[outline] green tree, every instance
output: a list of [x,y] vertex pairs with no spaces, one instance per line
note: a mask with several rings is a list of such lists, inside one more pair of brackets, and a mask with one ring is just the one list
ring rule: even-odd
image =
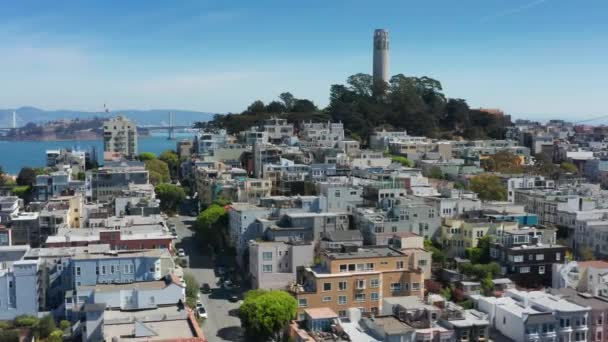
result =
[[149,173],[150,182],[155,185],[168,182],[170,179],[170,174],[168,166],[164,161],[157,159],[151,159],[145,161],[145,166]]
[[50,335],[55,329],[56,331],[56,323],[54,319],[51,315],[47,315],[40,319],[40,320],[37,325],[37,329],[40,336],[42,337],[46,337]]
[[61,330],[54,330],[54,331],[50,333],[47,339],[47,342],[63,342],[63,331]]
[[413,167],[413,163],[408,158],[401,156],[391,156],[391,161],[398,163],[405,167]]
[[31,187],[26,185],[22,186],[16,186],[11,189],[12,193],[16,196],[22,199],[27,200],[31,194]]
[[84,181],[86,179],[86,175],[85,172],[78,172],[76,176],[76,179],[82,181]]
[[273,113],[277,114],[285,112],[287,109],[285,105],[281,102],[277,101],[272,101],[267,105],[266,110],[269,113]]
[[71,327],[71,323],[67,320],[61,320],[59,326],[60,329],[65,331]]
[[186,194],[183,188],[179,186],[172,184],[167,183],[163,183],[156,186],[155,191],[156,191],[156,195],[160,201],[160,208],[161,210],[173,213],[177,212],[178,206],[186,200]]
[[17,330],[13,329],[0,329],[0,341],[5,342],[19,342],[19,333]]
[[3,168],[4,167],[0,166],[0,186],[4,185],[6,181],[5,177],[5,173]]
[[168,212],[174,213],[178,211],[178,206],[185,201],[186,195],[183,188],[179,186],[172,184],[167,183],[163,183],[156,186],[155,189],[156,194],[160,201],[161,210]]
[[37,317],[29,315],[22,315],[15,317],[14,322],[15,326],[20,327],[32,327],[38,324],[39,320]]
[[309,112],[314,112],[318,110],[314,103],[311,101],[307,99],[298,99],[294,102],[292,110],[294,112],[304,113]]
[[434,263],[443,264],[447,258],[445,252],[440,248],[442,247],[435,244],[430,240],[425,238],[424,243],[424,249],[432,253],[432,260]]
[[180,164],[180,160],[179,157],[175,151],[171,150],[166,150],[160,154],[159,159],[165,162],[168,166],[170,173],[170,174],[174,179],[177,178],[178,174],[178,169]]
[[481,286],[483,293],[483,295],[487,296],[491,296],[493,292],[494,288],[493,280],[491,277],[487,276],[481,280]]
[[196,307],[196,302],[197,302],[200,285],[192,274],[186,273],[183,278],[186,284],[186,302],[188,306],[192,308]]
[[440,167],[436,166],[433,166],[429,171],[428,177],[436,179],[443,179],[444,177],[444,175]]
[[266,113],[266,107],[264,103],[260,100],[257,100],[250,104],[246,112],[249,113],[253,114]]
[[560,165],[560,170],[565,173],[578,174],[578,169],[573,163],[567,162],[562,162]]
[[212,248],[220,248],[224,246],[228,236],[227,225],[228,215],[224,207],[216,204],[212,204],[198,215],[195,226],[199,235],[211,243]]
[[20,170],[16,180],[18,185],[23,186],[32,186],[35,184],[36,178],[37,175],[35,170],[33,168],[25,167]]
[[503,201],[507,199],[507,192],[506,188],[502,183],[499,177],[489,174],[482,174],[472,178],[470,181],[470,190],[478,193],[480,199],[486,201]]
[[291,111],[293,107],[295,100],[294,96],[292,94],[288,92],[284,92],[279,95],[279,97],[283,103],[287,111]]
[[492,172],[513,173],[521,173],[525,171],[521,164],[521,159],[516,155],[510,152],[506,151],[500,151],[486,159],[482,160],[482,165],[486,171]]
[[472,264],[485,264],[490,262],[490,250],[491,240],[489,235],[484,236],[480,238],[479,237],[477,247],[466,248],[465,252],[466,252],[468,258]]
[[139,154],[138,159],[145,162],[145,161],[152,160],[157,158],[156,154],[155,154],[151,152],[143,152]]
[[246,295],[244,301],[239,310],[239,314],[241,322],[247,336],[261,341],[281,341],[283,337],[283,332],[285,327],[291,320],[295,318],[297,310],[297,303],[295,298],[286,292],[278,290],[268,291],[261,291],[257,290],[252,294]]

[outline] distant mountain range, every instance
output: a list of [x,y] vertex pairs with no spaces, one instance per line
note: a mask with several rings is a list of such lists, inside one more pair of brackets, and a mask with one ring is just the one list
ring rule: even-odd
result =
[[139,125],[157,125],[169,123],[168,113],[175,113],[175,125],[187,125],[201,121],[208,121],[212,119],[214,115],[213,113],[183,110],[165,109],[137,110],[119,110],[108,113],[104,112],[94,112],[70,110],[45,110],[33,107],[24,106],[16,109],[0,109],[0,127],[12,127],[12,113],[17,112],[17,126],[22,126],[29,122],[37,123],[38,124],[56,120],[69,119],[84,119],[96,117],[112,117],[120,114],[124,115],[134,121]]

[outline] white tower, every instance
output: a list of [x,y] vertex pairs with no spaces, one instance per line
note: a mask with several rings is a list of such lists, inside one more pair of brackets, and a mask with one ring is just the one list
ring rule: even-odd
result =
[[389,42],[388,31],[383,29],[376,29],[374,33],[373,46],[373,77],[374,83],[381,82],[379,81],[389,82]]
[[16,111],[13,111],[12,116],[12,128],[15,129],[17,128],[17,116]]

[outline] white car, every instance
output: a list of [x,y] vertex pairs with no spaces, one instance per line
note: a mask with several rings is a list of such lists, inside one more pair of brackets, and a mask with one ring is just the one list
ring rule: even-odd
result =
[[186,254],[183,248],[179,248],[177,251],[178,256],[181,257],[185,257],[186,255]]
[[197,313],[200,318],[208,318],[207,312],[205,308],[203,307],[201,303],[197,303],[196,313]]

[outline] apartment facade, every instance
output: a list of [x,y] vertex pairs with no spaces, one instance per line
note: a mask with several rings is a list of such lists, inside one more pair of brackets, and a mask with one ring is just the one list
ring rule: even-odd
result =
[[382,309],[382,299],[387,297],[400,296],[422,296],[424,292],[424,279],[423,272],[418,269],[410,269],[408,255],[400,251],[387,247],[370,247],[363,248],[357,247],[351,251],[331,252],[325,251],[320,254],[321,263],[313,267],[300,267],[297,272],[297,283],[288,288],[298,301],[298,314],[301,316],[306,308],[315,308],[328,307],[338,313],[340,317],[346,317],[348,308],[358,308],[364,313],[378,314]]
[[253,241],[249,241],[249,274],[252,284],[253,289],[283,289],[291,283],[295,282],[297,268],[303,266],[308,266],[312,265],[314,256],[314,245],[309,242],[297,242]]
[[137,128],[135,123],[122,116],[118,116],[103,123],[104,135],[104,152],[115,154],[118,153],[128,158],[132,158],[138,155],[138,149]]

